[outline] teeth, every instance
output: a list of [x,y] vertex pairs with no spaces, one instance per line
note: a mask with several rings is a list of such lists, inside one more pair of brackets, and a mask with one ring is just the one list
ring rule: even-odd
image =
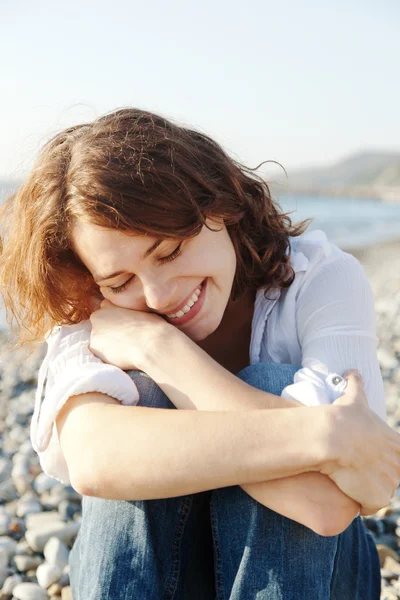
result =
[[179,311],[177,313],[167,314],[167,317],[172,318],[178,318],[189,312],[191,308],[198,300],[198,298],[201,292],[202,287],[202,283],[196,290],[185,306]]

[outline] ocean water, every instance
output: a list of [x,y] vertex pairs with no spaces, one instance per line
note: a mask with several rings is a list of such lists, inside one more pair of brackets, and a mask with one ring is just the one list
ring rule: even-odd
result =
[[[279,197],[279,202],[284,212],[290,212],[292,220],[296,222],[310,217],[314,219],[310,229],[321,229],[327,234],[330,240],[343,249],[350,250],[373,245],[392,240],[400,239],[400,198],[398,204],[386,204],[373,200],[315,197],[287,195]],[[0,329],[5,327],[4,311],[0,309]]]
[[387,204],[374,200],[296,196],[281,196],[278,201],[285,212],[291,212],[291,219],[296,222],[310,217],[314,219],[309,229],[320,229],[324,231],[331,241],[343,249],[349,250],[369,246],[396,239],[400,239],[400,197],[398,204]]

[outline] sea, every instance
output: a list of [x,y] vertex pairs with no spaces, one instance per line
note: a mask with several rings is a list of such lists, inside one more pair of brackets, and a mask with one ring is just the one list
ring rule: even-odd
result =
[[[400,239],[400,197],[398,203],[385,203],[373,199],[316,197],[295,195],[281,195],[278,201],[284,212],[289,213],[293,223],[309,218],[314,219],[309,230],[322,229],[331,241],[341,248],[349,251]],[[4,310],[0,310],[0,328],[6,328]]]

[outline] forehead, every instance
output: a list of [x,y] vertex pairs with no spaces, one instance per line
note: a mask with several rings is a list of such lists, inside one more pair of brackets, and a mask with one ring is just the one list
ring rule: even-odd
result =
[[110,272],[116,268],[124,269],[125,261],[140,261],[143,255],[150,246],[155,243],[156,238],[146,235],[134,235],[128,234],[119,230],[105,228],[86,222],[78,221],[73,225],[71,238],[73,249],[92,274],[97,273]]

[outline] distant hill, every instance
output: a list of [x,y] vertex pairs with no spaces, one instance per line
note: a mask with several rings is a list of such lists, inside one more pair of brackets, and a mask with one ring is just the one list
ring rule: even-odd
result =
[[[364,152],[353,155],[334,164],[323,168],[319,167],[295,170],[287,169],[288,180],[281,178],[271,185],[272,190],[282,192],[282,188],[288,188],[292,193],[319,196],[330,196],[353,197],[380,199],[385,202],[400,202],[400,153],[380,152]],[[0,202],[20,185],[21,181],[0,179]]]
[[400,153],[392,153],[364,152],[349,157],[333,165],[323,168],[310,168],[299,170],[293,170],[287,169],[288,175],[288,180],[287,184],[291,192],[300,194],[376,198],[388,202],[400,202]]

